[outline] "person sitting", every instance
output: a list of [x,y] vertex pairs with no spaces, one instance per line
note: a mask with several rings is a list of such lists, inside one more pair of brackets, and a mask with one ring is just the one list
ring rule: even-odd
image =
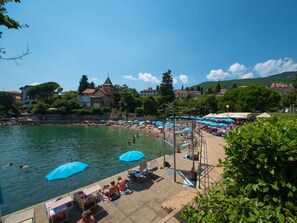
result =
[[95,219],[90,210],[87,210],[83,212],[82,215],[82,219],[81,219],[76,223],[95,223]]
[[197,173],[194,168],[193,166],[188,174],[189,179],[195,181],[197,180]]
[[125,179],[119,176],[118,179],[117,185],[118,189],[121,194],[130,194],[131,192],[128,188],[128,187],[127,183]]
[[108,194],[108,199],[111,201],[115,200],[119,198],[119,192],[117,186],[115,185],[115,181],[112,181],[110,184]]

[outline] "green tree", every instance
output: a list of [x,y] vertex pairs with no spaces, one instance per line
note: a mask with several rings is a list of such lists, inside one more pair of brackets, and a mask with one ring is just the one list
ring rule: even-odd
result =
[[234,82],[231,88],[237,88],[237,84],[235,83]]
[[89,88],[90,84],[89,84],[87,75],[82,75],[81,79],[79,83],[78,92],[81,93],[85,90]]
[[68,114],[71,113],[75,109],[81,108],[80,107],[78,103],[78,99],[77,97],[78,93],[73,91],[69,92],[67,92],[64,94],[55,99],[51,106],[58,109],[59,112]]
[[248,124],[229,133],[226,139],[227,143],[225,147],[226,160],[220,164],[225,169],[221,183],[203,193],[199,192],[193,202],[182,209],[182,216],[189,222],[287,222],[296,222],[297,220],[297,156],[297,119],[285,120],[287,119],[274,117],[269,119],[263,119],[254,123]]
[[158,111],[159,104],[155,97],[151,96],[145,96],[147,97],[142,97],[141,99],[143,110],[146,116],[147,115],[156,115],[157,113],[157,109]]
[[173,89],[173,79],[171,75],[171,70],[166,71],[168,72],[163,73],[162,82],[160,85],[160,89],[161,103],[169,103],[174,101],[175,97],[175,95]]
[[114,86],[113,94],[115,98],[115,102],[116,106],[115,107],[119,109],[120,107],[121,92],[125,89],[128,89],[128,86],[124,84],[125,85],[121,86],[117,84],[115,85]]
[[48,101],[56,94],[60,93],[62,90],[59,85],[55,82],[45,82],[47,83],[40,84],[33,87],[29,89],[27,93],[30,98],[35,98],[44,102],[47,104],[51,101]]
[[214,93],[212,89],[213,88],[208,88],[206,92],[204,93],[209,94],[213,94]]
[[220,101],[219,105],[219,109],[224,111],[227,103],[230,107],[230,111],[243,111],[241,112],[250,111],[254,112],[257,111],[274,111],[278,110],[281,97],[278,92],[274,91],[263,86],[257,85],[259,86],[249,86],[245,88],[232,88],[227,91],[223,96]]
[[136,107],[137,107],[141,104],[138,92],[134,89],[128,88],[124,88],[121,92],[120,105],[123,111],[128,112],[135,112]]
[[[7,14],[7,10],[5,4],[12,2],[18,3],[22,2],[19,0],[1,0],[0,3],[0,26],[3,26],[9,29],[20,29],[26,27],[28,27],[28,25],[22,25],[17,21],[12,18]],[[7,54],[6,53],[3,47],[0,47],[0,60],[14,60],[16,63],[18,59],[22,59],[25,56],[29,54],[29,50],[27,46],[27,51],[15,56],[11,57],[5,57],[1,55],[5,54]],[[2,38],[2,36],[3,32],[1,30],[0,32],[0,38]]]
[[215,89],[215,93],[220,93],[221,91],[221,86],[219,82],[218,82]]
[[49,107],[46,103],[42,101],[38,101],[37,103],[33,105],[32,110],[33,113],[36,114],[46,114],[47,112],[47,110]]
[[7,115],[7,114],[10,110],[14,110],[15,108],[15,98],[11,95],[13,94],[7,93],[9,92],[0,91],[0,115]]
[[184,86],[182,84],[181,90],[184,90]]

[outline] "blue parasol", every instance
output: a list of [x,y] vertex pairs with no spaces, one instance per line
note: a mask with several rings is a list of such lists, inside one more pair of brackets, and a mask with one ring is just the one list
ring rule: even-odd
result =
[[142,152],[138,151],[131,151],[127,152],[121,155],[119,158],[120,161],[128,162],[137,161],[143,158],[144,158],[144,154]]
[[53,181],[63,179],[67,179],[68,189],[68,193],[69,191],[69,185],[68,178],[79,173],[83,172],[89,165],[81,162],[71,162],[62,165],[58,167],[49,173],[45,178],[49,181]]

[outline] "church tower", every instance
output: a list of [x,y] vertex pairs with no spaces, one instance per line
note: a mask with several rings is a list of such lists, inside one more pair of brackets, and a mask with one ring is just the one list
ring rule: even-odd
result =
[[113,85],[109,77],[108,77],[102,86],[103,90],[111,96],[113,96]]

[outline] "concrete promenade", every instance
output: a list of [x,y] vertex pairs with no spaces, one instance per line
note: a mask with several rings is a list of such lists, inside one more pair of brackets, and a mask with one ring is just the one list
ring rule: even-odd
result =
[[[140,222],[144,223],[149,222],[180,222],[178,219],[178,212],[183,204],[189,203],[195,196],[197,190],[201,190],[219,179],[222,172],[221,168],[216,167],[219,158],[224,159],[225,156],[223,146],[225,142],[223,138],[214,136],[203,131],[203,138],[206,143],[207,154],[202,152],[202,155],[207,155],[202,160],[202,172],[201,189],[197,188],[185,187],[183,184],[184,180],[182,175],[186,176],[191,168],[193,161],[184,159],[184,155],[188,154],[188,149],[184,149],[181,153],[176,153],[176,182],[174,182],[173,167],[173,155],[166,155],[166,160],[171,164],[171,168],[161,168],[163,164],[163,157],[158,158],[159,168],[152,177],[146,179],[141,182],[134,182],[128,185],[133,192],[131,195],[124,195],[119,198],[117,204],[113,203],[97,203],[104,210],[95,216],[96,222],[112,222],[133,223]],[[44,203],[41,203],[25,209],[26,210],[33,208],[35,213],[36,223],[45,223],[49,222],[44,208]],[[77,222],[81,217],[81,211],[75,203],[69,214],[69,222]],[[97,184],[101,186],[108,185],[112,180],[116,181],[118,176],[127,177],[127,171],[125,171],[93,184]],[[195,161],[195,167],[197,168],[199,161]],[[74,190],[69,194],[73,197]],[[207,164],[203,163],[207,159]]]

